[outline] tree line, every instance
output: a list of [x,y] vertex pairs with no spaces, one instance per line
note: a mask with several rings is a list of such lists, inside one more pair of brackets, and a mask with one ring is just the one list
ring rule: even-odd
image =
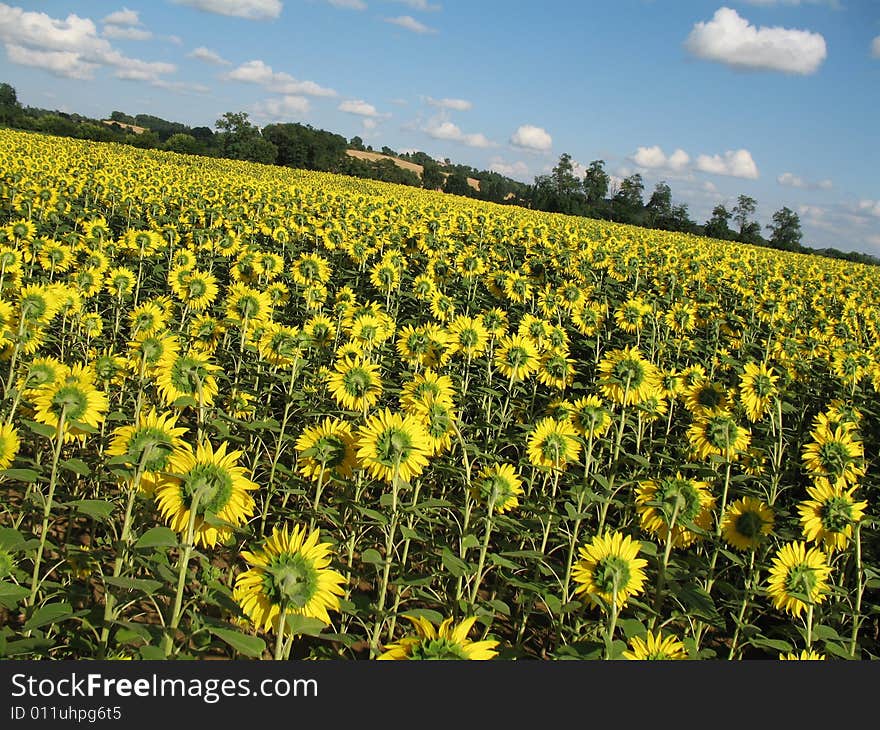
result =
[[[674,203],[670,186],[661,180],[645,203],[645,186],[638,172],[614,185],[601,160],[591,162],[582,179],[576,176],[571,156],[565,152],[549,174],[536,177],[530,185],[489,170],[481,170],[446,159],[442,163],[422,151],[399,153],[386,146],[377,151],[387,157],[371,161],[347,154],[347,150],[376,151],[358,136],[348,139],[338,134],[299,123],[275,123],[260,128],[251,121],[247,112],[227,112],[211,127],[186,125],[147,114],[131,115],[114,110],[106,121],[75,114],[20,105],[15,88],[0,82],[0,125],[55,135],[196,155],[227,158],[340,174],[424,188],[504,204],[520,205],[543,211],[590,217],[656,229],[676,231],[877,265],[879,258],[858,252],[845,253],[836,249],[812,249],[802,245],[799,215],[786,206],[773,214],[767,239],[755,217],[757,202],[749,196],[739,195],[736,206],[717,205],[704,225],[690,219],[687,203]],[[422,166],[421,175],[386,158],[395,157]],[[477,189],[469,183],[469,178],[479,181]]]

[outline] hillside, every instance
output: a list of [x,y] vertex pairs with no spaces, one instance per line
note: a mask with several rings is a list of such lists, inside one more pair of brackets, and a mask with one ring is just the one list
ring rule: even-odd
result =
[[[379,153],[365,151],[353,149],[347,149],[346,154],[352,157],[372,162],[384,159],[390,160],[399,167],[413,172],[421,178],[424,166],[395,157]],[[468,177],[467,182],[476,191],[480,191],[480,181],[472,177]],[[444,177],[448,177],[449,173],[443,173]]]

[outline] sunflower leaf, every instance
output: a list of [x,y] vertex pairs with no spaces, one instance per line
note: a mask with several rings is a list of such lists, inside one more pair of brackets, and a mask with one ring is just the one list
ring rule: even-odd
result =
[[293,635],[304,636],[318,636],[325,629],[325,624],[317,618],[304,616],[299,614],[289,614],[286,618],[287,625]]
[[141,536],[133,546],[137,549],[146,549],[160,547],[176,547],[178,543],[177,534],[169,528],[162,526],[157,526],[150,529]]
[[113,512],[115,507],[114,503],[100,500],[75,500],[77,501],[68,502],[65,506],[69,507],[96,520],[100,521],[109,519]]
[[257,658],[261,657],[266,648],[265,642],[262,638],[248,635],[232,630],[213,627],[208,627],[209,631],[232,647],[238,653],[248,657]]
[[40,477],[40,473],[31,469],[8,469],[0,471],[0,475],[14,481],[19,481],[25,483],[32,483],[37,481]]

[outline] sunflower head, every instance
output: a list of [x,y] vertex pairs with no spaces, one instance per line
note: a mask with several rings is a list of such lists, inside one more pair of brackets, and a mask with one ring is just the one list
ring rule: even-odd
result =
[[452,618],[444,619],[438,627],[423,617],[406,616],[415,629],[415,636],[407,637],[385,647],[385,651],[376,659],[385,660],[489,660],[497,655],[496,647],[499,643],[493,640],[471,641],[466,637],[476,621],[475,617],[467,618],[455,626]]
[[575,592],[582,595],[592,604],[607,609],[614,603],[619,607],[624,607],[629,597],[643,592],[646,578],[644,570],[648,562],[638,556],[642,544],[619,532],[614,532],[599,536],[594,536],[590,543],[579,550],[579,559],[572,571],[572,578],[578,585]]

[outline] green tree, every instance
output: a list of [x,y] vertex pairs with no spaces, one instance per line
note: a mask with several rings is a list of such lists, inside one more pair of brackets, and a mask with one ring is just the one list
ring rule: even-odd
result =
[[581,188],[580,182],[574,174],[574,168],[571,155],[567,153],[562,153],[557,164],[553,169],[550,178],[555,193],[562,198],[566,198],[578,194]]
[[215,127],[220,130],[218,134],[221,153],[224,157],[270,164],[274,163],[277,155],[277,149],[275,145],[262,137],[258,128],[250,122],[248,112],[227,112],[215,122]]
[[802,236],[800,221],[798,214],[785,206],[773,214],[772,221],[767,227],[772,233],[769,242],[775,248],[790,250],[799,250]]
[[[738,195],[737,205],[732,210],[734,221],[738,224],[740,237],[744,235],[750,224],[750,219],[756,213],[757,203],[755,199],[746,195]],[[760,232],[760,225],[758,229]]]
[[711,218],[705,223],[704,232],[707,237],[725,240],[729,240],[733,237],[733,233],[729,227],[729,223],[733,215],[723,204],[718,204],[713,208]]
[[640,172],[629,176],[622,181],[619,189],[612,201],[612,213],[614,220],[625,223],[638,224],[643,216],[644,207],[643,200],[644,184]]
[[648,214],[651,227],[655,227],[665,229],[670,229],[672,221],[672,195],[670,186],[664,181],[657,183],[649,201],[645,207]]
[[583,182],[583,188],[588,205],[594,206],[604,200],[608,193],[610,180],[609,176],[604,169],[605,160],[595,160],[591,162],[585,174]]
[[0,83],[0,124],[12,124],[21,115],[21,106],[18,100],[16,89],[7,83]]
[[444,177],[439,165],[435,162],[431,162],[423,164],[423,168],[421,180],[423,188],[430,190],[436,190],[442,188],[444,184]]
[[202,147],[198,140],[191,135],[182,133],[176,133],[170,137],[163,145],[164,149],[183,154],[197,154],[201,151]]
[[467,182],[467,177],[461,173],[456,172],[451,174],[447,177],[443,186],[443,191],[447,193],[464,196],[472,196],[474,191]]

